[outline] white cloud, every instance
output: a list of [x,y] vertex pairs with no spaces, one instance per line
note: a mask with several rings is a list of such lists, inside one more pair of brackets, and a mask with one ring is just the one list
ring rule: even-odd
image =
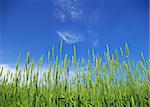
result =
[[67,16],[66,15],[64,12],[58,9],[55,10],[55,15],[61,22],[65,22]]
[[[12,77],[14,77],[16,76],[16,72],[15,68],[11,67],[7,64],[3,64],[3,65],[0,65],[0,71],[2,67],[3,66],[4,70],[3,68],[3,73],[1,77],[0,78],[0,84],[3,80],[5,75],[7,77],[8,81],[9,82],[13,81],[13,78],[12,79],[10,74],[12,74]],[[48,72],[48,67],[44,67],[40,69],[39,74],[38,82],[42,81],[44,76],[44,74]],[[68,77],[69,83],[73,78],[77,77],[77,74],[70,66],[69,71],[69,79]],[[20,83],[22,84],[23,83],[24,85],[25,81],[23,78],[24,76],[25,78],[25,71],[24,73],[22,68],[21,77]],[[54,76],[53,78],[53,74],[51,71],[50,77],[52,84],[54,82],[53,80]],[[85,67],[82,67],[78,70],[82,71],[80,70],[84,70],[84,71],[86,75],[86,67],[85,69],[86,65]],[[34,74],[36,70],[37,72],[37,68],[36,66],[33,72]],[[64,78],[64,74],[61,75],[61,80],[63,76]],[[7,73],[10,72],[9,74]],[[80,75],[81,77],[81,72]],[[45,82],[44,84],[46,84]]]
[[13,73],[15,72],[15,68],[11,67],[7,64],[4,64],[0,65],[0,71],[3,66],[3,75],[7,74],[8,70],[9,71]]
[[82,39],[79,34],[76,34],[72,32],[65,32],[59,31],[57,32],[58,34],[66,43],[71,44],[72,44],[83,41],[83,37]]
[[3,66],[3,71],[1,76],[0,79],[0,83],[2,79],[3,80],[4,77],[7,76],[9,82],[11,79],[11,75],[14,76],[15,76],[15,70],[16,72],[15,68],[11,67],[7,64],[1,64],[0,67],[0,72]]
[[67,18],[72,18],[70,19],[78,18],[82,17],[83,11],[79,6],[78,1],[76,0],[55,0],[55,4],[56,8],[55,12],[55,16],[60,19],[60,21],[64,22],[66,19]]

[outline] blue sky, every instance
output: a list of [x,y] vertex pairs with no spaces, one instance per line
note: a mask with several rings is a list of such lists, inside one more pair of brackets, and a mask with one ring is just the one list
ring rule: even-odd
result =
[[0,64],[15,64],[18,54],[21,53],[22,55],[22,60],[25,60],[26,52],[30,50],[31,56],[36,60],[43,54],[47,57],[47,51],[52,48],[50,47],[54,44],[56,48],[56,54],[58,54],[59,48],[59,43],[62,39],[64,42],[64,53],[67,53],[71,56],[73,53],[73,45],[76,45],[78,53],[78,57],[87,57],[87,50],[93,48],[94,48],[96,52],[103,56],[103,53],[106,49],[105,45],[108,44],[112,53],[114,50],[124,46],[124,42],[127,41],[130,47],[131,59],[136,60],[140,60],[140,53],[142,50],[147,59],[149,55],[149,0],[1,0],[0,23],[0,59]]

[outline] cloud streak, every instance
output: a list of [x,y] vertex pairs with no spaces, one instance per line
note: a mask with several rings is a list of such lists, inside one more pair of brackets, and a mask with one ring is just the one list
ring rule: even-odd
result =
[[[55,16],[60,22],[64,23],[69,22],[73,22],[73,24],[75,23],[79,24],[76,26],[85,25],[86,30],[80,31],[80,29],[76,28],[75,29],[82,33],[82,39],[80,35],[79,37],[79,34],[72,32],[68,32],[68,29],[64,29],[64,31],[57,31],[57,33],[61,39],[62,39],[68,44],[72,44],[83,41],[83,37],[92,47],[96,47],[99,46],[99,31],[98,31],[94,29],[99,29],[100,23],[102,23],[103,19],[103,17],[99,12],[99,10],[95,9],[92,10],[88,12],[85,11],[88,11],[83,8],[85,4],[82,1],[78,0],[54,0],[55,12]],[[72,25],[73,28],[74,26],[75,25]],[[86,32],[86,36],[85,34]]]
[[60,21],[64,22],[67,18],[69,18],[73,19],[82,17],[83,11],[79,6],[78,1],[79,0],[55,0],[55,2],[54,2],[56,7],[55,16],[60,19]]
[[81,35],[77,34],[76,34],[72,32],[60,31],[57,32],[57,33],[59,36],[60,37],[67,43],[70,44],[72,44],[83,41],[83,38],[79,36]]

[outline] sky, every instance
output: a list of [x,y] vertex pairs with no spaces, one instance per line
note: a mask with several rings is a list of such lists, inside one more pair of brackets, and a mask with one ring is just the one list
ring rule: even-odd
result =
[[59,55],[59,44],[63,39],[63,53],[67,53],[70,57],[73,53],[73,46],[75,45],[77,49],[77,53],[78,57],[82,57],[87,58],[88,53],[87,52],[88,49],[95,49],[95,52],[103,56],[103,53],[106,49],[106,44],[108,44],[112,53],[118,48],[119,51],[120,47],[124,47],[124,42],[127,41],[129,45],[131,56],[129,57],[133,60],[140,60],[140,52],[142,51],[146,58],[150,58],[149,35],[149,0],[1,0],[0,3],[0,64],[6,64],[11,65],[15,64],[19,53],[22,55],[21,60],[25,61],[27,51],[30,51],[32,57],[37,61],[39,57],[43,54],[45,55],[45,60],[48,60],[46,58],[48,50],[50,50],[53,44],[55,47],[56,55]]

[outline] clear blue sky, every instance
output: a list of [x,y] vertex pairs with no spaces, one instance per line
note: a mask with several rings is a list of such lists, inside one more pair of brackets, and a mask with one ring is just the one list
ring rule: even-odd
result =
[[15,64],[18,54],[21,53],[22,55],[22,59],[25,59],[26,52],[30,50],[31,57],[37,60],[42,54],[47,55],[47,52],[53,44],[56,46],[56,53],[58,53],[59,48],[59,43],[62,39],[64,42],[64,53],[72,54],[72,46],[76,45],[79,57],[87,57],[87,48],[94,48],[101,56],[105,50],[105,45],[107,44],[110,46],[111,52],[124,46],[124,42],[127,41],[130,47],[131,59],[135,60],[139,60],[140,56],[140,52],[143,51],[145,56],[148,58],[149,54],[149,0],[0,0],[0,38],[0,64]]

